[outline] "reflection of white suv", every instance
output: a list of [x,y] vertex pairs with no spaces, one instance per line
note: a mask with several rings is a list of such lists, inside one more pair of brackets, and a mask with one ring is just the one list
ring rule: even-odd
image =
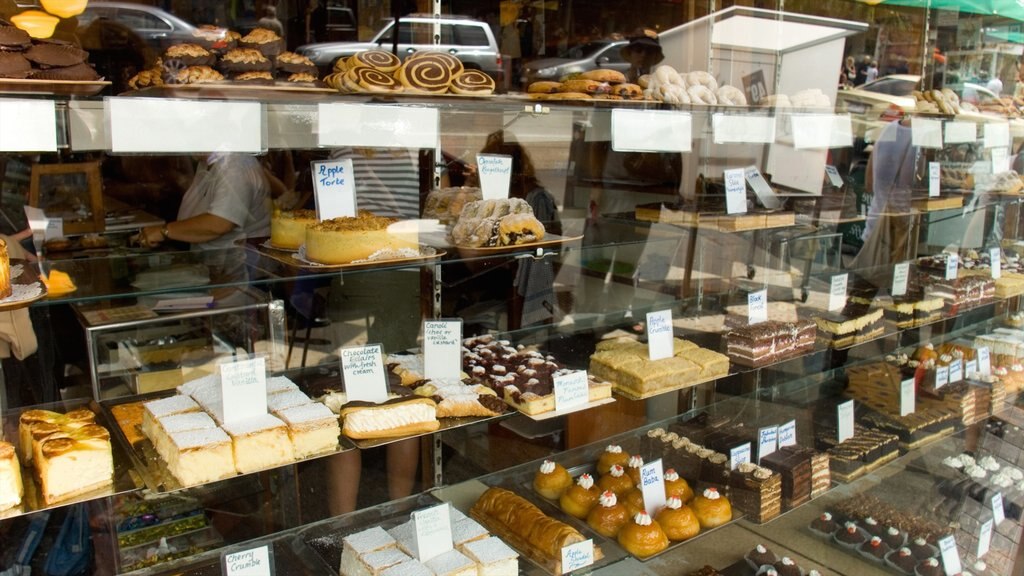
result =
[[[450,53],[460,59],[466,68],[479,69],[492,76],[500,84],[502,73],[502,58],[489,24],[462,16],[445,15],[435,19],[432,15],[414,14],[401,18],[398,33],[398,54],[401,59],[419,50],[438,50]],[[348,57],[362,50],[377,49],[391,50],[393,43],[394,20],[389,20],[370,42],[334,42],[310,44],[299,47],[296,51],[308,57],[325,73],[330,71],[335,61],[342,57]],[[435,46],[433,39],[435,22],[440,23],[440,44]]]

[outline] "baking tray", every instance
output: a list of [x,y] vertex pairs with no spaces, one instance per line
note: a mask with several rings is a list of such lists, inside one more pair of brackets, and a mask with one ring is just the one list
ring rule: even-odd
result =
[[545,248],[551,248],[577,241],[582,240],[583,235],[573,236],[563,236],[555,234],[545,234],[544,239],[537,242],[507,246],[479,247],[474,247],[454,245],[460,256],[466,258],[485,257],[524,252],[531,252]]
[[110,431],[114,473],[112,484],[87,493],[49,504],[43,502],[38,484],[32,468],[23,465],[21,471],[24,488],[24,495],[21,506],[0,512],[0,518],[9,518],[33,512],[66,506],[78,502],[83,502],[137,490],[144,486],[142,479],[135,469],[127,446],[123,441],[108,415],[92,400],[82,399],[33,406],[4,411],[1,418],[0,435],[17,446],[19,439],[19,419],[22,412],[33,409],[40,409],[63,413],[80,408],[87,408],[96,414],[95,422]]
[[[111,427],[111,436],[118,436],[118,441],[126,447],[126,452],[146,487],[157,493],[167,493],[190,487],[181,485],[168,470],[165,464],[157,454],[149,439],[144,439],[134,446],[130,444],[120,423],[113,416],[112,407],[130,404],[141,404],[151,400],[175,395],[173,389],[144,395],[101,402],[101,407],[108,420],[115,425]],[[296,460],[268,469],[273,469],[348,451],[354,449],[346,437],[340,436],[338,449],[334,452],[315,455],[304,459]],[[210,484],[261,472],[254,471],[243,474],[238,474],[204,484]]]
[[329,265],[319,264],[304,259],[302,251],[295,251],[273,248],[268,245],[265,237],[247,240],[247,246],[274,261],[290,268],[311,272],[355,271],[383,267],[418,265],[436,260],[444,256],[446,251],[425,245],[420,245],[420,255],[416,257],[348,263],[349,264]]
[[31,79],[0,79],[0,93],[15,94],[37,94],[59,96],[92,96],[97,94],[112,83],[107,81],[35,80]]

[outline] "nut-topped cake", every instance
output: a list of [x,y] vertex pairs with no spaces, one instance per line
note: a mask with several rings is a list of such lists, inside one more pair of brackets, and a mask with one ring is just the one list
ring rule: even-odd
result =
[[324,264],[344,264],[362,260],[373,259],[374,254],[383,251],[413,251],[418,255],[418,242],[407,235],[396,235],[388,232],[388,227],[398,221],[393,218],[377,216],[367,211],[360,210],[356,217],[342,217],[326,220],[307,227],[305,243],[306,256],[309,260]]

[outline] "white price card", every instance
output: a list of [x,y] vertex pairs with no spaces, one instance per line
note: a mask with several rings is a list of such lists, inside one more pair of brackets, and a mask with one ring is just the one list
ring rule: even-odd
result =
[[946,280],[956,280],[958,273],[959,258],[957,254],[949,253],[946,258],[945,277]]
[[828,176],[830,182],[833,187],[840,188],[844,185],[844,181],[842,177],[835,166],[831,165],[826,165],[825,168],[826,175]]
[[767,321],[768,320],[767,301],[767,290],[761,290],[748,294],[748,324],[752,325]]
[[752,456],[751,452],[752,448],[751,443],[747,443],[730,449],[730,470],[736,470],[741,464],[750,463]]
[[910,266],[910,262],[903,262],[895,265],[891,290],[891,295],[895,297],[905,295],[907,292]]
[[956,359],[951,362],[949,366],[949,384],[957,383],[963,380],[964,375],[963,368],[963,359]]
[[993,520],[988,518],[980,527],[978,537],[978,541],[976,555],[979,558],[985,555],[990,550],[993,528]]
[[594,547],[592,538],[584,541],[569,545],[561,548],[561,558],[562,574],[567,574],[573,571],[592,565],[594,562]]
[[108,110],[111,147],[114,153],[227,153],[231,152],[257,154],[264,152],[264,118],[263,103],[257,102],[199,100],[178,100],[163,98],[118,98],[104,100]]
[[444,319],[440,320],[426,320],[423,324],[423,343],[424,375],[427,379],[456,381],[461,378],[462,370],[462,339],[463,325],[461,319]]
[[992,173],[997,174],[1004,172],[1009,171],[1010,167],[1010,161],[1008,148],[1004,147],[1000,147],[996,148],[992,148],[990,152],[991,154]]
[[990,261],[990,266],[991,278],[996,279],[1001,279],[1001,249],[997,247],[989,249]]
[[942,122],[939,120],[926,119],[916,117],[912,119],[912,142],[913,146],[924,148],[941,148],[943,144],[942,131]]
[[584,369],[560,376],[554,376],[553,381],[555,400],[555,410],[558,411],[576,408],[587,405],[589,401],[588,373]]
[[273,576],[274,570],[272,552],[269,545],[266,545],[242,551],[221,554],[221,571],[224,576]]
[[341,361],[344,378],[345,390],[349,401],[363,401],[375,403],[380,403],[386,401],[388,397],[387,386],[387,379],[382,360],[382,346],[374,344],[362,347],[345,348],[341,350]]
[[837,405],[837,440],[841,443],[848,439],[853,437],[855,432],[854,423],[854,400],[850,400]]
[[958,550],[956,544],[954,536],[950,535],[941,539],[938,542],[943,566],[947,576],[955,576],[961,573],[963,570]]
[[265,358],[260,357],[250,359],[224,363],[219,365],[220,371],[224,421],[230,423],[262,415],[267,413],[266,372]]
[[0,103],[0,124],[3,128],[0,132],[0,152],[55,152],[57,148],[57,132],[56,105],[53,100],[4,99]]
[[797,441],[796,436],[796,420],[792,420],[779,426],[778,437],[778,447],[780,448],[793,445],[796,445]]
[[666,500],[664,483],[663,464],[662,459],[657,459],[642,466],[640,471],[641,487],[646,513],[653,518],[664,507]]
[[450,505],[445,503],[433,507],[413,512],[412,517],[414,522],[417,557],[422,563],[428,560],[453,549],[453,541],[451,527]]
[[984,135],[984,148],[1005,148],[1010,146],[1011,142],[1010,137],[1009,124],[1001,122],[988,122],[983,125]]
[[646,323],[648,342],[649,359],[653,361],[674,356],[674,341],[672,317],[672,310],[663,310],[646,314]]
[[929,162],[928,166],[929,170],[929,197],[936,197],[940,196],[941,174],[941,164],[938,162]]
[[671,111],[645,110],[632,110],[616,108],[611,111],[611,131],[612,149],[621,152],[690,152],[692,143],[692,120],[690,114]]
[[769,426],[771,427],[760,428],[758,432],[758,463],[765,457],[773,453],[777,450],[779,437],[779,426]]
[[964,365],[964,374],[966,378],[970,378],[975,377],[978,373],[978,364],[976,359],[972,359],[966,361]]
[[773,210],[781,208],[782,204],[773,190],[756,166],[752,165],[746,168],[744,172],[745,179],[752,189],[760,202],[765,208]]
[[935,387],[937,389],[943,387],[949,383],[949,366],[940,366],[936,368]]
[[975,143],[977,140],[977,124],[970,122],[948,122],[945,126],[945,144],[966,143]]
[[355,217],[357,210],[354,173],[352,159],[343,159],[339,160],[312,162],[311,172],[314,188],[314,197],[318,220],[326,220],[341,217]]
[[438,147],[439,108],[426,107],[356,104],[331,102],[318,104],[317,126],[318,142],[319,147],[340,147],[345,146],[362,147],[434,148]]
[[996,493],[991,498],[990,502],[995,525],[997,526],[1005,520],[1005,511],[1002,493]]
[[47,218],[44,234],[44,240],[55,239],[59,239],[64,238],[63,223],[63,218]]
[[833,311],[841,310],[846,304],[847,296],[848,273],[831,276],[828,310]]
[[508,199],[512,172],[512,157],[508,155],[493,155],[477,154],[477,167],[482,193],[483,200],[495,199],[497,200]]
[[977,350],[978,370],[979,374],[986,375],[991,374],[991,361],[989,349],[988,347],[979,347]]
[[792,114],[791,123],[793,138],[793,145],[795,149],[824,148],[832,148],[833,140],[833,132],[836,127],[836,120],[834,115],[813,114]]
[[769,144],[774,143],[776,136],[776,120],[774,116],[744,115],[736,115],[717,113],[712,115],[712,124],[715,144],[742,143],[756,144],[760,143]]
[[916,399],[915,380],[912,378],[901,381],[900,388],[900,416],[906,416],[915,412],[916,408]]
[[724,175],[726,191],[727,214],[741,214],[747,212],[746,191],[744,169],[730,169],[724,171]]

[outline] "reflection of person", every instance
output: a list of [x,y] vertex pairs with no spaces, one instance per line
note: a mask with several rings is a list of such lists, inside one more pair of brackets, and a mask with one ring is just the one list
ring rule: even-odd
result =
[[861,268],[886,265],[904,261],[911,256],[911,232],[914,218],[911,214],[911,195],[916,163],[916,150],[912,145],[912,130],[907,119],[888,124],[882,131],[876,143],[867,166],[866,189],[873,194],[863,234],[864,244],[854,260],[852,268]]
[[271,5],[267,5],[264,10],[264,15],[258,20],[257,25],[258,27],[268,29],[276,33],[281,37],[284,38],[285,34],[282,22],[278,19],[276,6]]
[[872,60],[868,67],[866,71],[866,78],[865,83],[870,83],[874,81],[878,78],[878,63]]
[[269,189],[260,164],[254,157],[240,154],[209,154],[201,160],[191,185],[182,199],[177,220],[162,226],[150,226],[140,230],[139,239],[144,246],[156,246],[167,240],[185,242],[202,249],[217,249],[228,248],[245,238],[269,235]]
[[664,59],[664,55],[657,34],[654,30],[646,28],[637,29],[630,37],[628,44],[620,50],[622,57],[631,65],[626,74],[628,82],[635,83],[640,76],[651,73],[654,67]]
[[840,75],[840,87],[853,88],[856,77],[856,70],[855,59],[853,56],[849,56],[845,59],[845,63]]

